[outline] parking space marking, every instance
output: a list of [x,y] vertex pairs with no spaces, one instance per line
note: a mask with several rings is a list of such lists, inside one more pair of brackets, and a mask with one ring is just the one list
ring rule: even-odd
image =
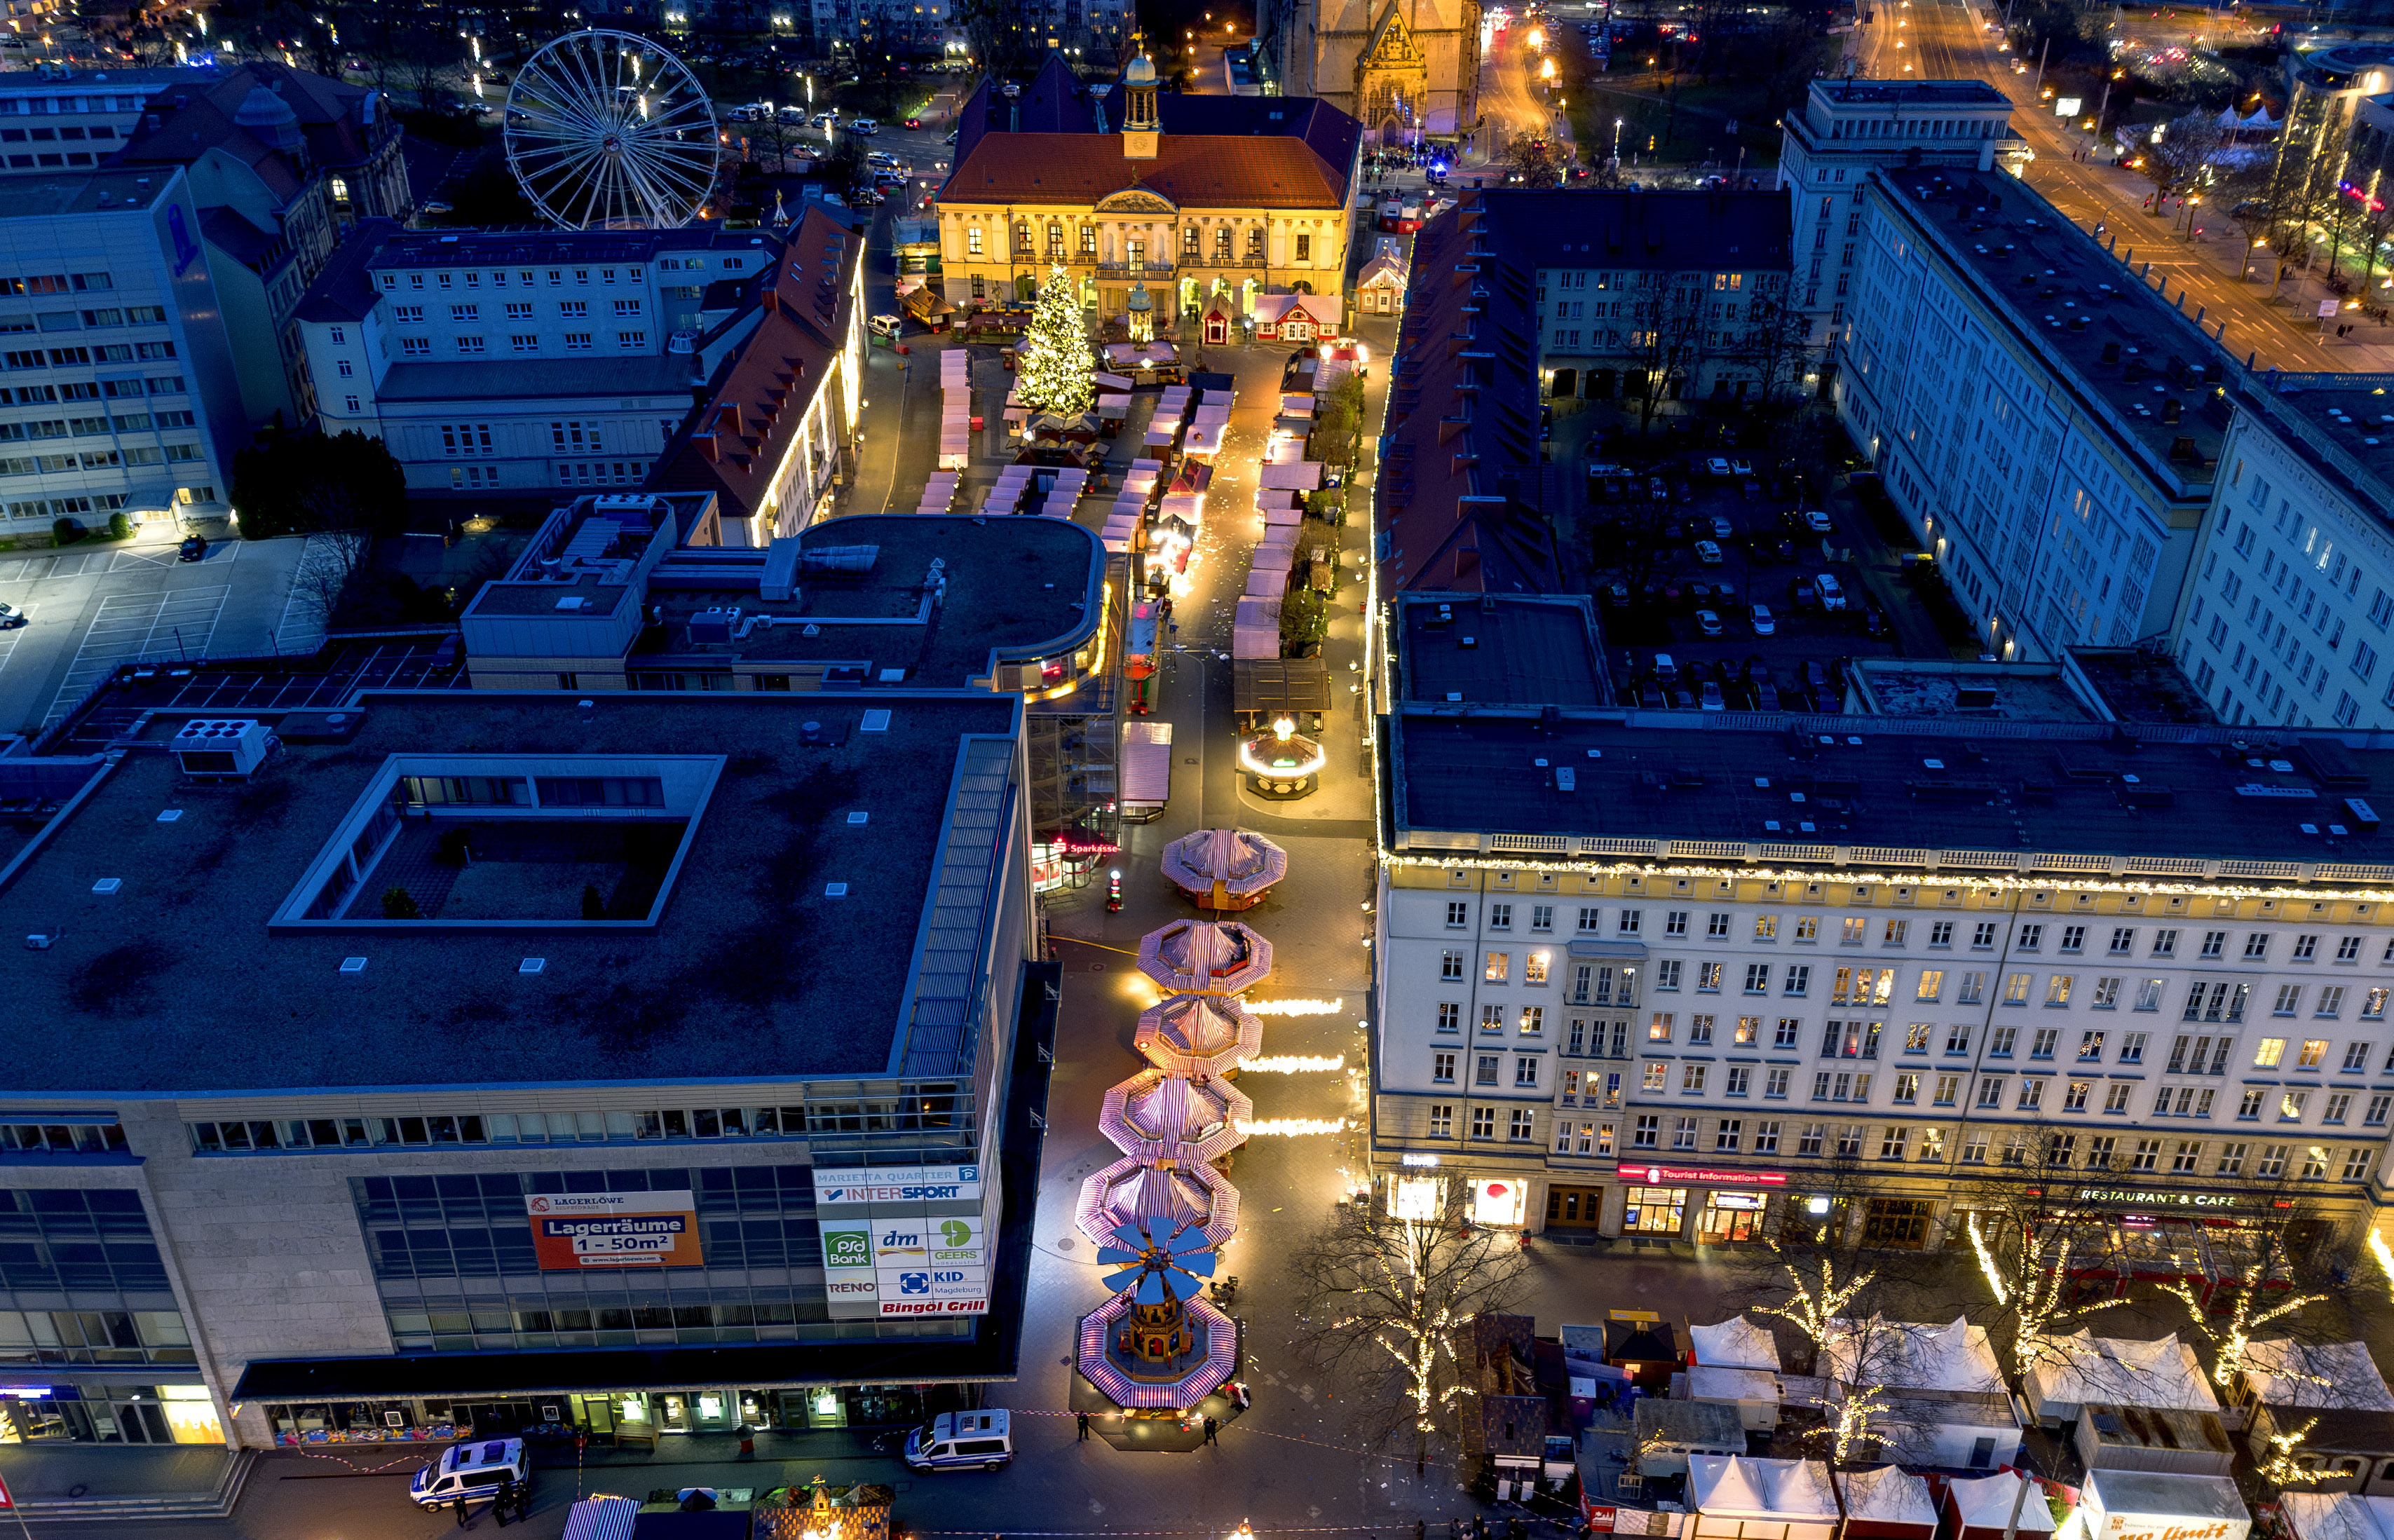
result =
[[39,611],[38,605],[29,603],[20,607],[27,617],[28,624],[0,632],[0,672],[5,672],[18,646],[19,640],[30,627],[30,623]]
[[45,720],[56,721],[120,663],[168,652],[193,658],[204,656],[230,591],[230,585],[103,597]]
[[10,560],[0,566],[0,584],[40,581],[52,575],[59,560],[55,556],[43,556]]

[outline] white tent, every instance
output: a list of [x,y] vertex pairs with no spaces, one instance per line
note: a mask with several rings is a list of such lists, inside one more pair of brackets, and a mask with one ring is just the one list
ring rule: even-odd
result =
[[1820,1462],[1696,1454],[1689,1456],[1688,1501],[1697,1517],[1692,1533],[1697,1538],[1750,1536],[1756,1540],[1829,1540],[1838,1523],[1839,1510],[1825,1465]]
[[1165,806],[1170,795],[1172,761],[1172,724],[1166,721],[1135,720],[1124,724],[1121,760],[1121,805],[1125,812],[1152,810]]
[[1968,1392],[2002,1392],[2004,1378],[1986,1330],[1960,1317],[1947,1325],[1896,1322],[1875,1315],[1864,1321],[1835,1320],[1829,1323],[1830,1339],[1823,1345],[1829,1377],[1848,1384],[1869,1381],[1893,1389]]
[[1694,1352],[1694,1363],[1714,1367],[1760,1369],[1778,1374],[1782,1363],[1773,1335],[1739,1315],[1716,1325],[1690,1325],[1690,1337]]
[[1777,1426],[1782,1403],[1782,1386],[1776,1374],[1757,1369],[1697,1365],[1686,1371],[1687,1399],[1694,1402],[1737,1406],[1743,1427],[1751,1431],[1768,1431]]
[[1835,1479],[1849,1522],[1848,1534],[1854,1533],[1852,1524],[1866,1526],[1866,1533],[1874,1536],[1917,1536],[1919,1540],[1927,1540],[1937,1526],[1937,1511],[1927,1481],[1894,1465],[1839,1472]]
[[2295,1540],[2394,1540],[2394,1497],[2366,1497],[2355,1493],[2322,1493],[2287,1491],[2280,1497],[2281,1512]]
[[1269,463],[1260,467],[1259,485],[1266,489],[1309,491],[1320,488],[1323,467],[1321,462],[1298,461],[1291,463]]
[[2364,1344],[2358,1342],[2304,1344],[2282,1338],[2250,1342],[2246,1349],[2242,1373],[2246,1386],[2261,1403],[2297,1409],[2394,1412],[2394,1398]]
[[1956,1521],[1952,1540],[1999,1540],[2007,1534],[2032,1537],[2052,1533],[2056,1525],[2045,1494],[2032,1482],[2009,1470],[1975,1478],[1954,1477],[1947,1485],[1947,1503]]
[[2070,1336],[2044,1336],[2032,1342],[2030,1367],[2020,1389],[2032,1415],[2042,1422],[2066,1423],[2077,1420],[2084,1406],[2097,1404],[2217,1414],[2220,1406],[2193,1354],[2173,1335],[2157,1341],[2104,1338],[2084,1330]]

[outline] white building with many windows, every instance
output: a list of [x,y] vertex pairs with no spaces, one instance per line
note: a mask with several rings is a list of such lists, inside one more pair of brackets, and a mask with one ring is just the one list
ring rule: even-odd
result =
[[475,493],[588,486],[640,486],[718,362],[753,330],[760,314],[749,287],[775,263],[782,243],[769,234],[708,230],[436,233],[370,220],[346,244],[299,306],[298,320],[325,431],[359,429],[379,436],[406,467],[411,491]]
[[2009,138],[2009,99],[1983,80],[1814,80],[1802,111],[1784,119],[1777,183],[1793,196],[1795,297],[1818,322],[1817,341],[1826,343],[1842,317],[1861,245],[1863,186],[1869,170],[1911,165],[1988,171]]
[[1839,335],[1838,411],[1898,510],[1934,558],[1988,652],[2006,661],[2048,661],[2071,646],[2132,646],[2169,632],[2230,421],[2221,380],[2231,366],[2204,328],[2151,288],[2125,251],[2107,248],[2009,174],[1923,168],[1871,171],[1864,191],[1861,264]]
[[154,518],[223,516],[231,454],[249,440],[229,336],[198,240],[199,211],[182,172],[125,168],[0,176],[0,501],[7,515],[0,534],[46,533],[59,518],[99,529],[121,511],[137,523]]
[[2295,727],[2394,727],[2394,538],[2387,516],[2394,507],[2394,418],[2387,375],[2290,375],[2274,373],[2243,377],[2234,397],[2235,415],[2174,640],[2179,664],[2224,723]]
[[[2382,1166],[2394,1096],[2394,853],[2372,807],[2376,776],[2394,782],[2394,742],[2361,734],[2242,746],[2230,730],[2013,722],[1983,734],[1933,719],[1781,717],[1730,728],[1691,714],[1523,707],[1427,699],[1401,684],[1385,750],[1393,814],[1376,907],[1373,1164],[1384,1181],[1434,1167],[1470,1179],[1481,1222],[1713,1243],[1754,1240],[1787,1205],[1842,1204],[1862,1239],[1891,1245],[1937,1244],[1984,1183],[2064,1181],[2150,1212],[2195,1204],[2228,1224],[2287,1197],[2339,1224],[2372,1224],[2387,1196]],[[1502,645],[1502,615],[1468,615],[1477,646]]]

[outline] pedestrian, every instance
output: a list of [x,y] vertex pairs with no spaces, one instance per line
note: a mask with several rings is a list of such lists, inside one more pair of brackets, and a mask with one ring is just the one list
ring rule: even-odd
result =
[[1427,1540],[1427,1533],[1425,1521],[1417,1518],[1414,1529],[1414,1540]]
[[516,1484],[511,1476],[503,1478],[497,1495],[493,1504],[493,1511],[499,1527],[506,1527],[508,1522],[508,1513],[516,1499]]
[[1088,1414],[1082,1412],[1077,1415],[1078,1441],[1087,1441],[1090,1435],[1090,1421]]
[[1204,1420],[1204,1442],[1213,1444],[1217,1442],[1217,1435],[1219,1425],[1217,1419],[1209,1415]]
[[517,1516],[520,1522],[528,1521],[530,1512],[531,1492],[531,1482],[527,1480],[518,1486]]
[[456,1527],[462,1529],[468,1527],[467,1499],[461,1497],[453,1504],[453,1511]]

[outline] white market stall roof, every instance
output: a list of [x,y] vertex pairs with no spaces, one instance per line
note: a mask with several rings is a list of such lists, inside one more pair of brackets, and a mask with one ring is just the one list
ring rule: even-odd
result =
[[[2000,1532],[2014,1528],[2021,1534],[2051,1533],[2056,1528],[2049,1504],[2042,1491],[2033,1487],[2023,1498],[2019,1492],[2024,1478],[2007,1471],[1974,1478],[1956,1477],[1950,1481],[1947,1489],[1961,1526],[1966,1530],[1991,1529]],[[2013,1518],[2016,1506],[2018,1512],[2016,1527]]]
[[2149,1409],[2217,1413],[2220,1405],[2193,1358],[2174,1334],[2155,1342],[2099,1337],[2084,1329],[2068,1336],[2047,1336],[2037,1338],[2032,1347],[2032,1363],[2022,1388],[2032,1408],[2105,1404]]
[[2090,1472],[2083,1491],[2082,1512],[2089,1540],[2159,1540],[2168,1531],[2200,1530],[2210,1540],[2243,1540],[2251,1529],[2251,1516],[2233,1481],[2228,1477],[2106,1468]]
[[1317,490],[1321,485],[1323,465],[1320,462],[1299,460],[1295,462],[1267,463],[1260,467],[1258,486],[1265,489],[1304,491]]
[[1986,1330],[1960,1317],[1946,1325],[1896,1322],[1875,1315],[1862,1322],[1837,1320],[1828,1323],[1832,1336],[1823,1346],[1834,1379],[1855,1384],[1858,1365],[1865,1366],[1868,1378],[1889,1388],[1986,1392],[2002,1390],[2005,1381]]
[[[1788,1522],[1818,1521],[1834,1523],[1840,1514],[1824,1463],[1809,1461],[1693,1454],[1689,1457],[1688,1493],[1690,1508],[1708,1518],[1750,1519]],[[1792,1530],[1789,1540],[1801,1540]]]
[[1740,1316],[1716,1324],[1689,1326],[1695,1363],[1714,1367],[1760,1369],[1777,1373],[1782,1369],[1781,1358],[1773,1334]]
[[1738,1402],[1778,1404],[1781,1400],[1781,1381],[1775,1373],[1756,1369],[1696,1365],[1687,1371],[1689,1400],[1717,1402]]
[[2280,1498],[2282,1513],[2295,1540],[2394,1540],[2394,1498],[2364,1496],[2354,1492],[2324,1493],[2288,1491]]
[[1914,1524],[1933,1528],[1937,1521],[1936,1508],[1926,1480],[1892,1465],[1838,1473],[1835,1479],[1848,1518],[1883,1523]]
[[1127,803],[1162,805],[1168,800],[1170,791],[1172,723],[1152,719],[1125,722],[1122,750],[1122,800]]
[[2267,1339],[2248,1344],[2242,1374],[2259,1401],[2269,1405],[2306,1409],[2394,1412],[2394,1391],[2390,1391],[2365,1346],[2359,1342],[2304,1344],[2289,1339]]

